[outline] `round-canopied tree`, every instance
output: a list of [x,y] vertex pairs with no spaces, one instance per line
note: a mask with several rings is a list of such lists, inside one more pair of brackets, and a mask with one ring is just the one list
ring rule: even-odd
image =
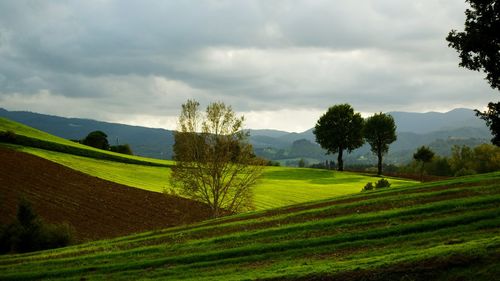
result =
[[355,113],[352,107],[348,104],[341,104],[330,107],[326,113],[320,117],[316,124],[313,132],[316,137],[316,141],[320,144],[322,148],[326,149],[328,153],[333,154],[338,153],[338,170],[343,172],[343,154],[344,150],[350,152],[364,144],[362,129],[363,129],[363,119],[359,113]]
[[109,143],[107,139],[107,135],[104,132],[100,131],[94,131],[90,133],[82,140],[83,144],[94,147],[99,149],[108,150],[110,149]]
[[421,162],[420,175],[421,181],[423,181],[423,179],[424,165],[432,160],[434,156],[434,152],[427,147],[425,146],[421,146],[413,156],[413,157],[416,161]]
[[387,153],[389,149],[389,145],[397,139],[396,132],[396,126],[393,118],[390,114],[378,113],[366,119],[363,132],[365,140],[370,144],[372,152],[377,155],[378,159],[378,175],[382,175],[382,171],[383,155]]

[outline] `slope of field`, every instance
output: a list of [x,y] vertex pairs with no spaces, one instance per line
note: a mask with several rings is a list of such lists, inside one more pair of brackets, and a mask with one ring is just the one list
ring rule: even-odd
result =
[[[315,200],[329,198],[340,195],[358,193],[367,182],[376,182],[379,178],[346,172],[342,173],[338,172],[315,169],[280,167],[266,167],[260,181],[254,188],[254,195],[255,207],[259,210],[278,207]],[[103,179],[138,188],[158,192],[162,192],[164,188],[169,188],[170,168],[139,165],[100,160],[28,147],[15,146],[16,149],[39,156],[74,169]],[[394,187],[411,184],[416,182],[400,179],[389,179]]]
[[99,239],[112,237],[199,221],[207,218],[208,210],[206,206],[200,203],[185,199],[142,190],[99,179],[32,155],[0,147],[0,223],[9,223],[14,219],[19,196],[23,196],[30,200],[38,214],[47,221],[55,223],[66,222],[74,227],[76,239],[80,241],[90,239]]
[[415,280],[496,280],[500,272],[500,173],[485,175],[344,196],[337,198],[202,222],[193,225],[168,229],[37,253],[0,257],[0,280],[70,279],[75,280],[135,280],[139,279],[186,280]]
[[[10,120],[5,118],[0,118],[0,132],[5,132],[9,131],[13,132],[17,135],[36,140],[32,142],[38,145],[43,144],[46,146],[50,146],[50,142],[54,144],[51,150],[65,149],[71,152],[83,152],[90,155],[95,156],[95,158],[108,158],[115,161],[128,162],[140,164],[166,166],[173,164],[173,162],[168,160],[163,160],[130,155],[122,154],[98,149],[58,137],[36,129]],[[38,144],[37,140],[40,141]]]

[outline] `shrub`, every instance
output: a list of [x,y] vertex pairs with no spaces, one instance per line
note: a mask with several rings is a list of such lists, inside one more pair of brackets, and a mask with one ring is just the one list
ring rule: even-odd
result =
[[40,242],[40,246],[44,249],[48,249],[62,247],[69,245],[72,241],[73,228],[67,223],[61,224],[45,224],[42,229]]
[[10,130],[6,131],[4,131],[0,132],[0,140],[4,141],[5,142],[13,142],[15,141],[17,136],[16,133]]
[[475,173],[477,172],[471,169],[465,168],[461,168],[461,169],[457,171],[454,175],[456,177],[471,175],[477,174]]
[[110,150],[114,152],[131,155],[133,155],[133,153],[129,145],[127,144],[122,145],[110,146]]
[[266,162],[266,166],[280,166],[280,162],[276,161],[274,161],[270,160]]
[[16,221],[9,225],[0,227],[0,253],[17,252],[23,253],[33,251],[53,248],[66,246],[71,242],[72,230],[67,224],[58,225],[46,224],[40,219],[34,211],[30,203],[26,199],[21,199],[18,206],[17,217]]
[[390,187],[391,183],[390,185],[389,181],[383,178],[381,179],[376,183],[375,187],[376,189],[381,188],[383,188]]
[[362,190],[363,191],[369,191],[374,189],[374,187],[372,183],[370,182],[368,182],[364,187]]

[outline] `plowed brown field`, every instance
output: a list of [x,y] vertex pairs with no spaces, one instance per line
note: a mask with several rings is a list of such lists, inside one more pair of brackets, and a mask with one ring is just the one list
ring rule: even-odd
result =
[[114,237],[149,230],[157,229],[204,220],[208,218],[208,208],[204,204],[183,198],[146,191],[122,185],[96,178],[32,155],[0,147],[0,223],[8,223],[14,220],[19,197],[23,196],[31,202],[35,210],[44,221],[52,223],[61,223],[66,222],[75,228],[75,240],[80,241]]

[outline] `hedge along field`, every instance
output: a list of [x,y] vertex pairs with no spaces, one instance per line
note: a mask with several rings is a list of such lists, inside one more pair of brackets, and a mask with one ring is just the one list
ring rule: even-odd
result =
[[0,133],[4,134],[7,132],[14,132],[15,136],[9,136],[3,135],[0,139],[0,141],[16,144],[24,146],[35,147],[47,150],[60,152],[88,157],[92,158],[116,161],[127,163],[140,164],[154,166],[169,166],[173,164],[173,161],[149,158],[138,156],[122,154],[98,149],[55,136],[50,134],[8,119],[0,117]]
[[345,195],[338,198],[231,216],[190,225],[95,242],[64,248],[27,254],[0,256],[0,280],[129,280],[146,279],[175,280],[430,280],[496,280],[500,272],[500,172],[476,176],[445,181]]
[[[257,210],[279,207],[297,203],[329,198],[340,195],[355,193],[359,193],[367,182],[376,182],[379,178],[352,173],[303,168],[275,167],[266,167],[262,177],[254,188],[254,202]],[[170,188],[169,176],[171,172],[170,168],[131,164],[90,158],[29,147],[11,146],[21,151],[33,154],[87,174],[118,183],[155,192],[162,192],[164,188]],[[389,179],[393,187],[416,183],[412,181],[398,179]]]

